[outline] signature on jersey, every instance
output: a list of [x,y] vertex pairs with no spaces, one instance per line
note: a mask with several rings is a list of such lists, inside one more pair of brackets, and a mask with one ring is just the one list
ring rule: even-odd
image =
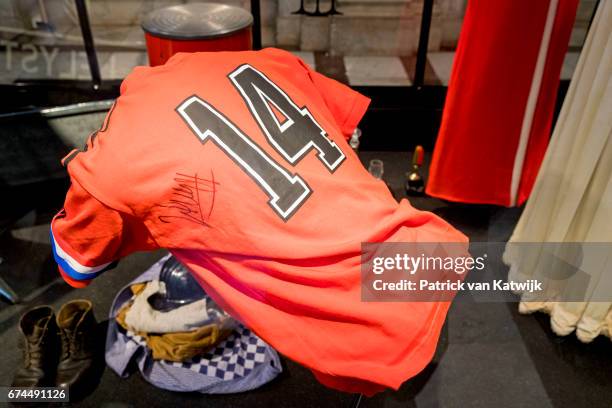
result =
[[157,206],[167,209],[164,213],[157,218],[162,222],[169,223],[177,219],[183,219],[204,226],[209,226],[208,221],[211,217],[215,201],[215,197],[219,183],[215,181],[212,169],[210,179],[202,178],[196,174],[190,175],[180,173],[176,173],[174,180],[175,184],[173,191],[169,200]]

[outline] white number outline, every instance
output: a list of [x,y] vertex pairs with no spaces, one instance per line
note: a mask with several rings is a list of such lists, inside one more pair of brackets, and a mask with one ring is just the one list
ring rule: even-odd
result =
[[[202,142],[206,141],[210,138],[228,154],[228,156],[246,170],[270,196],[269,205],[280,215],[283,220],[288,220],[296,209],[299,208],[312,192],[304,180],[298,175],[291,176],[283,167],[279,165],[256,144],[230,121],[212,106],[194,94],[178,106],[177,111]],[[202,131],[193,121],[185,111],[192,103],[198,103],[215,115],[227,126],[231,129],[251,147],[258,154],[271,165],[275,168],[292,184],[298,183],[303,187],[304,191],[287,210],[283,210],[277,203],[280,197],[268,183],[245,161],[239,155],[223,142],[221,138],[209,129]]]
[[[314,118],[307,107],[299,108],[287,94],[273,82],[262,73],[247,63],[239,67],[230,74],[228,76],[240,93],[248,105],[251,112],[259,124],[269,142],[289,163],[294,164],[298,161],[313,148],[318,151],[318,158],[332,173],[347,158],[339,147],[328,137],[326,132]],[[308,143],[295,154],[291,156],[279,145],[266,128],[263,121],[257,112],[251,100],[236,78],[236,76],[248,69],[252,70],[279,92],[293,108],[303,116],[309,117],[312,122],[320,129],[320,133],[329,144],[339,152],[339,157],[334,163],[330,163],[325,159],[325,155],[321,148],[311,139]],[[282,134],[295,123],[288,121],[280,125],[275,116],[268,106],[270,113],[279,127]],[[254,84],[251,84],[255,89],[262,99],[271,100],[267,95]],[[289,118],[275,103],[274,105],[289,119]]]

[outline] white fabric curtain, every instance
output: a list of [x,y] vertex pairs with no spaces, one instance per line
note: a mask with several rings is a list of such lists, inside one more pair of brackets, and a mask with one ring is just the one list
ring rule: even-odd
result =
[[565,302],[559,300],[572,298],[562,296],[573,290],[573,276],[560,280],[551,278],[550,261],[542,259],[542,253],[536,249],[536,245],[512,245],[516,243],[560,242],[611,243],[606,247],[612,247],[612,1],[601,1],[577,65],[548,149],[530,198],[505,251],[504,260],[510,267],[509,280],[518,281],[537,279],[544,282],[545,293],[534,296],[523,293],[519,309],[521,313],[543,311],[551,314],[551,326],[558,335],[567,335],[575,331],[580,341],[589,342],[602,333],[612,338],[612,251],[585,250],[580,269],[588,273],[589,279],[582,301]]

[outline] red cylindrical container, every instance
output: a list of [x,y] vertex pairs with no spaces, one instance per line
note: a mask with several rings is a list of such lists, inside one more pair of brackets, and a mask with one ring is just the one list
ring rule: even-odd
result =
[[173,55],[178,52],[219,51],[237,51],[250,50],[252,46],[251,26],[253,22],[253,16],[247,11],[237,7],[214,3],[192,3],[183,5],[168,7],[151,12],[145,18],[142,24],[145,35],[150,66],[162,65]]

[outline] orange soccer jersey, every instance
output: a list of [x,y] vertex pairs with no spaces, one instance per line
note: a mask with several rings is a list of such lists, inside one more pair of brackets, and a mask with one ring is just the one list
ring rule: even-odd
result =
[[414,210],[406,200],[396,203],[384,183],[370,176],[345,141],[365,112],[370,100],[347,87],[317,73],[292,54],[274,48],[256,52],[177,54],[164,67],[138,67],[123,82],[120,95],[100,130],[90,137],[85,149],[71,153],[64,161],[72,181],[63,210],[54,218],[51,230],[54,254],[66,281],[80,287],[113,265],[114,260],[138,250],[167,248],[188,267],[204,288],[223,307],[286,356],[310,368],[323,384],[346,391],[372,393],[388,387],[398,388],[402,382],[418,373],[431,360],[449,302],[365,303],[360,300],[361,242],[465,242],[466,238],[434,214]]

